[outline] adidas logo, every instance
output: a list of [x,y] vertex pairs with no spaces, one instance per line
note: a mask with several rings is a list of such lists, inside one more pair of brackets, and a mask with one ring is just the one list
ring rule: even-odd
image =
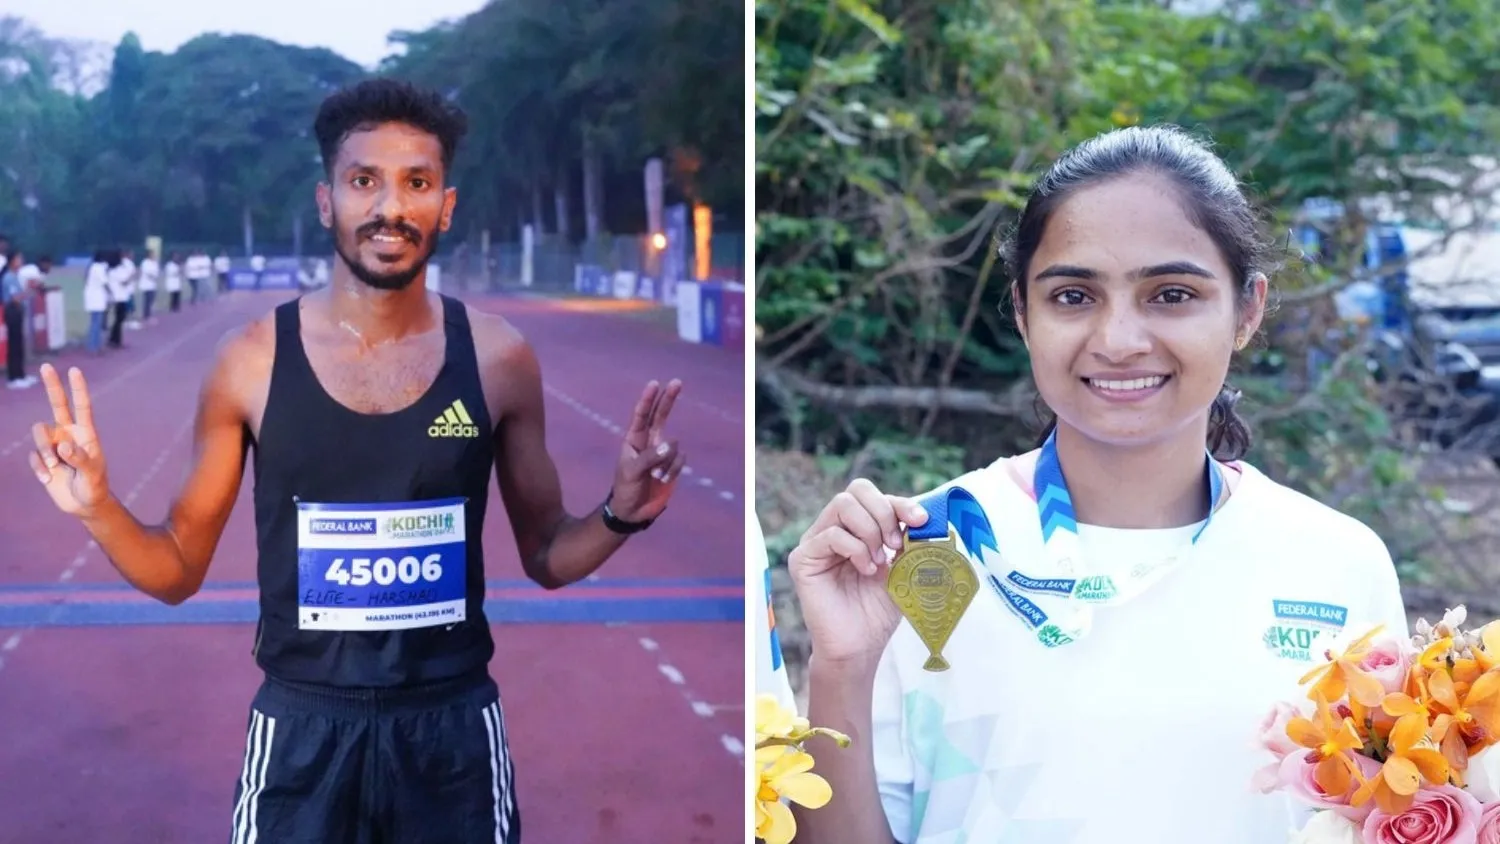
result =
[[429,436],[435,438],[477,438],[480,434],[479,430],[468,413],[461,400],[457,400],[444,411],[442,415],[436,418],[428,430]]

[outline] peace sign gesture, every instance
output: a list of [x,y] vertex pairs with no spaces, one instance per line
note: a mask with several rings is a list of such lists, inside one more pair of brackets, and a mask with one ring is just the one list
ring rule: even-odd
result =
[[621,520],[632,522],[654,519],[664,510],[686,460],[685,455],[677,450],[677,441],[665,439],[663,430],[671,410],[682,388],[681,382],[674,379],[663,388],[656,380],[649,382],[636,406],[630,426],[626,432],[614,484],[611,508]]
[[50,364],[42,364],[40,373],[52,411],[54,424],[36,423],[32,428],[35,450],[29,454],[29,462],[36,476],[61,511],[74,516],[86,516],[109,497],[109,490],[103,453],[94,425],[91,402],[83,374],[76,366],[68,371],[72,397],[72,410],[56,369]]

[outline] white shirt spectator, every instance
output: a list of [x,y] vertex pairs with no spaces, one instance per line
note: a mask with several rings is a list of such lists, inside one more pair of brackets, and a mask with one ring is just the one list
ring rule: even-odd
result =
[[213,265],[215,273],[224,274],[229,272],[231,268],[231,264],[230,259],[226,256],[219,256],[214,261]]
[[166,292],[171,293],[181,292],[182,288],[182,267],[178,262],[169,260],[165,265],[164,280],[164,288]]
[[147,256],[140,265],[140,290],[144,292],[153,292],[157,290],[157,282],[160,275],[160,266],[156,258]]
[[40,285],[47,275],[35,263],[29,263],[22,266],[18,273],[19,282],[25,288],[29,288],[35,285]]
[[212,275],[212,260],[206,255],[196,255],[187,258],[185,271],[187,278],[194,280],[206,280]]
[[93,313],[108,311],[111,298],[110,271],[107,264],[100,262],[93,262],[87,270],[83,291],[84,305],[86,312]]
[[117,304],[129,301],[133,293],[133,279],[135,268],[132,262],[126,260],[109,271],[108,278],[108,284],[111,301]]

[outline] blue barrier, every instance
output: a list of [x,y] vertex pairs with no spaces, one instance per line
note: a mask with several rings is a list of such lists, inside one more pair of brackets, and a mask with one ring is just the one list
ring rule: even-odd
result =
[[609,272],[596,265],[578,264],[575,268],[573,291],[583,295],[654,302],[676,310],[679,337],[688,343],[714,345],[737,350],[742,349],[746,328],[745,288],[740,284],[716,281],[700,282],[674,280],[669,273],[659,277],[627,271]]

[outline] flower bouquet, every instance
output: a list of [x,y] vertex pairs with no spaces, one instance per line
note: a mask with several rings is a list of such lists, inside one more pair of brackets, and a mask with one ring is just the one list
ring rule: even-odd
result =
[[847,747],[851,741],[847,736],[829,729],[811,727],[807,720],[781,706],[773,695],[762,694],[757,697],[755,716],[755,762],[758,772],[755,789],[751,796],[754,808],[756,837],[767,844],[788,844],[796,835],[795,819],[785,801],[790,801],[811,809],[821,808],[832,798],[831,787],[823,777],[810,772],[815,760],[804,748],[805,741],[815,736],[831,737],[840,747]]
[[1436,626],[1420,620],[1411,640],[1385,633],[1377,626],[1340,651],[1329,649],[1326,662],[1302,677],[1308,701],[1278,703],[1262,724],[1259,742],[1275,759],[1255,774],[1255,787],[1263,793],[1284,792],[1317,811],[1302,829],[1292,831],[1291,842],[1309,844],[1500,844],[1500,751],[1492,749],[1500,740],[1500,622],[1473,631],[1462,629],[1467,614],[1462,606],[1448,612]]

